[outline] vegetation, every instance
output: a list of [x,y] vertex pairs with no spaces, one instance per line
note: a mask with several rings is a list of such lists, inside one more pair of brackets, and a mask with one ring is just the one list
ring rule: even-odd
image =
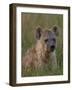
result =
[[22,52],[22,57],[24,55],[27,50],[28,49],[32,47],[35,43],[35,38],[34,34],[36,27],[40,25],[41,27],[46,28],[52,28],[53,25],[58,25],[60,28],[59,34],[60,33],[57,39],[57,48],[56,52],[57,58],[58,69],[56,70],[55,71],[50,69],[51,68],[46,68],[43,70],[42,71],[38,70],[37,71],[35,70],[29,69],[26,73],[23,68],[22,66],[22,76],[38,76],[45,75],[43,76],[48,75],[46,76],[51,75],[62,75],[63,73],[63,16],[61,15],[53,14],[55,15],[51,14],[31,14],[33,13],[28,14],[22,13],[22,17],[21,15],[22,21],[21,19],[22,23],[21,21],[22,25],[22,48],[21,46],[22,50],[21,48]]

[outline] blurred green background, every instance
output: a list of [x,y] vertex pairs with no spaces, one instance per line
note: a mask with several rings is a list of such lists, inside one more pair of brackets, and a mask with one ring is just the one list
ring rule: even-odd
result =
[[37,71],[29,69],[26,73],[26,70],[25,72],[22,66],[21,72],[22,71],[21,75],[23,76],[21,77],[26,76],[40,76],[45,75],[43,76],[48,75],[62,75],[63,73],[63,15],[59,14],[60,15],[56,14],[41,14],[27,13],[22,13],[21,16],[21,26],[22,24],[21,28],[22,27],[21,31],[22,29],[21,34],[22,34],[21,37],[22,35],[21,39],[22,41],[21,46],[22,44],[21,48],[22,52],[21,50],[22,56],[22,58],[27,50],[28,49],[32,47],[35,43],[35,34],[34,34],[36,27],[40,25],[42,28],[52,28],[53,25],[58,25],[60,27],[59,32],[59,36],[57,38],[57,48],[56,52],[57,58],[58,69],[56,70],[55,71],[48,68],[47,70],[47,68],[42,71],[38,70]]

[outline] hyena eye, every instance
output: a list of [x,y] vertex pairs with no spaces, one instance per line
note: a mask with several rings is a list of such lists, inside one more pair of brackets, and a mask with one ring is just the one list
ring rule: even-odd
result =
[[49,42],[48,41],[48,39],[45,39],[45,43]]

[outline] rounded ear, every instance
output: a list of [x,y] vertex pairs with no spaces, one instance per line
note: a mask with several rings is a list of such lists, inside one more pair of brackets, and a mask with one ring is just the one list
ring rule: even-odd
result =
[[42,29],[39,25],[36,29],[36,39],[40,39],[42,33]]
[[56,25],[55,24],[52,28],[52,30],[55,34],[57,37],[59,34],[59,27]]

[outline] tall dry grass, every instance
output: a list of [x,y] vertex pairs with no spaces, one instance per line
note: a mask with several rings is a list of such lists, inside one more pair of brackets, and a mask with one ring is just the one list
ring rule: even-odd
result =
[[21,20],[22,22],[21,21],[22,29],[21,33],[22,35],[21,34],[22,38],[21,36],[22,44],[21,48],[22,52],[21,51],[22,55],[23,56],[27,50],[28,49],[32,47],[35,43],[35,35],[34,37],[35,28],[40,25],[42,28],[52,28],[53,25],[57,25],[60,27],[59,31],[60,29],[59,33],[60,33],[57,39],[57,47],[56,51],[57,59],[58,69],[54,71],[49,68],[45,68],[43,71],[37,70],[37,71],[29,69],[28,72],[24,72],[23,66],[22,69],[22,76],[34,76],[49,75],[59,75],[63,74],[63,16],[62,15],[58,15],[54,14],[55,15],[51,14],[36,14],[30,13],[32,14],[22,13],[21,19],[23,20]]

